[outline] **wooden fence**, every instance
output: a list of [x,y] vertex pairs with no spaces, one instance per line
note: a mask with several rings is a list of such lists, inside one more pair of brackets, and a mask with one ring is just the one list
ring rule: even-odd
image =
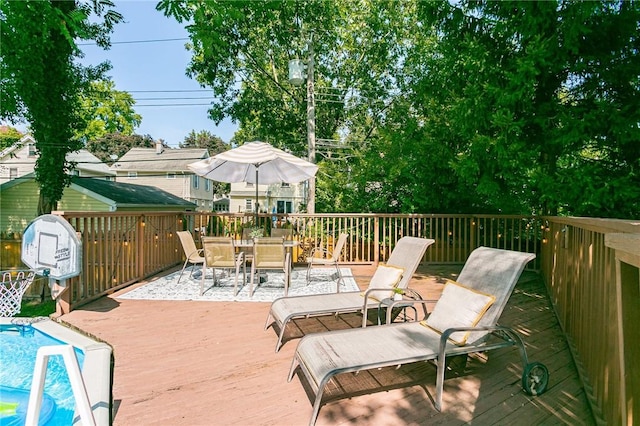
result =
[[[516,216],[450,215],[381,215],[369,214],[261,215],[257,218],[252,215],[212,213],[118,213],[54,212],[64,217],[79,234],[83,245],[82,275],[68,280],[69,290],[65,310],[70,310],[131,284],[180,264],[185,256],[175,233],[179,230],[190,230],[198,242],[201,235],[227,235],[240,238],[243,227],[261,227],[267,235],[274,225],[292,227],[294,238],[300,243],[294,252],[294,260],[302,262],[313,247],[332,247],[337,236],[343,232],[350,234],[340,260],[345,264],[384,262],[401,236],[416,236],[436,239],[436,243],[428,250],[423,261],[431,263],[463,263],[471,250],[480,245],[539,253],[542,232],[537,218]],[[532,263],[530,268],[538,268],[538,263]]]
[[542,252],[542,272],[559,321],[566,334],[584,384],[591,401],[595,417],[606,423],[614,425],[633,425],[634,421],[640,424],[640,370],[636,367],[640,357],[640,280],[638,271],[640,266],[640,222],[600,219],[544,217],[544,242]]
[[[386,259],[400,237],[415,236],[435,239],[436,243],[427,250],[424,261],[431,263],[464,263],[471,250],[482,245],[538,253],[542,236],[539,220],[533,217],[515,216],[417,214],[407,215],[361,214],[291,214],[287,215],[259,215],[257,224],[268,235],[273,224],[293,228],[293,234],[303,248],[311,246],[324,248],[331,247],[340,233],[347,233],[349,237],[340,262],[347,263],[376,263]],[[239,238],[240,230],[246,226],[255,226],[255,215],[206,213],[191,215],[188,220],[190,229],[197,230],[196,234],[229,235]],[[304,261],[302,250],[294,260]],[[537,268],[538,264],[534,263],[530,267]]]

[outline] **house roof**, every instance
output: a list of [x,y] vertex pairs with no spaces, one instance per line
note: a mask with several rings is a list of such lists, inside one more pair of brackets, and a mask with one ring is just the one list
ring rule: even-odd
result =
[[[76,169],[80,170],[89,171],[96,175],[103,176],[114,176],[115,172],[110,169],[109,166],[104,163],[89,151],[81,148],[80,150],[67,153],[66,157],[67,161],[76,163]],[[17,142],[1,151],[0,152],[0,160],[4,159],[8,156],[16,156],[14,153],[29,144],[35,143],[35,141],[31,135],[25,135]],[[15,160],[22,163],[26,162],[35,164],[37,156],[32,156],[34,157],[22,158]],[[8,162],[12,162],[10,158]]]
[[213,205],[229,206],[230,204],[230,199],[226,197],[213,201]]
[[80,170],[92,171],[96,174],[103,176],[114,176],[115,172],[110,169],[108,165],[104,163],[89,151],[82,149],[81,150],[69,153],[66,155],[67,160],[77,163],[76,168]]
[[163,149],[161,153],[157,153],[156,148],[132,148],[115,163],[111,166],[111,170],[118,171],[141,171],[186,172],[189,174],[194,174],[188,169],[187,165],[196,161],[210,157],[209,156],[207,149],[186,148],[180,149]]
[[22,137],[22,138],[12,145],[11,145],[0,151],[0,159],[3,158],[9,154],[25,145],[27,143],[35,143],[33,137],[29,135],[26,135]]
[[18,185],[26,181],[35,179],[35,176],[33,172],[22,176],[20,176],[14,179],[4,182],[0,184],[0,191],[3,191],[8,189],[16,185]]
[[138,206],[142,205],[151,206],[181,206],[191,208],[195,208],[196,204],[188,201],[155,187],[110,181],[98,179],[84,178],[74,177],[71,184],[99,195],[116,203],[119,207],[126,206]]
[[[92,178],[72,177],[71,189],[85,194],[117,209],[124,208],[140,208],[173,209],[178,208],[188,210],[195,210],[197,205],[158,188],[149,186],[115,182],[102,179]],[[34,173],[29,174],[4,183],[0,184],[0,193],[23,183],[35,180]]]

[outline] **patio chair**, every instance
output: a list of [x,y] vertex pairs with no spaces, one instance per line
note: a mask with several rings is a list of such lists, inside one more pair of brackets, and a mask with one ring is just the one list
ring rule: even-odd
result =
[[290,278],[290,254],[286,252],[283,238],[264,237],[254,239],[253,254],[253,259],[251,267],[250,297],[252,297],[255,289],[260,283],[258,278],[258,282],[254,287],[254,281],[257,271],[262,270],[280,270],[284,272],[284,295],[287,297]]
[[[278,339],[275,350],[277,352],[281,346],[287,324],[292,319],[304,317],[329,315],[361,311],[363,315],[363,327],[366,323],[367,317],[367,310],[373,308],[377,309],[382,299],[391,295],[390,287],[394,286],[400,289],[406,289],[422,259],[428,247],[435,242],[434,240],[414,237],[402,237],[393,249],[386,263],[386,267],[378,267],[364,295],[361,291],[328,294],[299,296],[279,298],[272,303],[265,325],[265,331],[271,325],[277,325],[279,329]],[[402,276],[398,282],[396,274],[396,268],[401,268]],[[383,295],[379,291],[384,291]]]
[[192,277],[194,269],[196,265],[203,264],[205,260],[202,254],[203,249],[198,249],[193,238],[192,234],[188,231],[177,231],[177,234],[181,243],[186,259],[183,265],[179,278],[177,282],[179,283],[186,267],[188,263],[192,265],[190,277]]
[[[264,230],[257,231],[251,228],[242,228],[242,241],[253,241],[254,237],[252,234],[258,233],[260,237],[264,237]],[[253,247],[242,246],[242,251],[244,252],[246,261],[251,263],[253,258]]]
[[472,251],[456,282],[447,283],[440,298],[426,321],[401,323],[372,327],[317,333],[303,337],[297,346],[288,378],[290,382],[298,368],[316,395],[310,424],[314,425],[319,411],[324,390],[331,379],[338,374],[355,372],[424,361],[435,361],[437,370],[435,408],[441,410],[446,357],[486,351],[502,347],[518,345],[524,367],[522,381],[523,389],[531,395],[541,394],[546,388],[548,381],[548,370],[540,363],[529,363],[522,339],[513,329],[496,325],[498,320],[515,285],[525,266],[536,255],[482,247]]
[[333,249],[329,250],[317,247],[313,248],[309,256],[306,260],[308,266],[306,278],[308,283],[310,283],[311,273],[311,269],[315,266],[323,265],[322,266],[330,265],[335,266],[337,273],[338,292],[339,290],[339,286],[343,281],[343,277],[342,277],[338,262],[342,251],[345,245],[348,234],[344,233],[341,233]]
[[287,239],[291,239],[293,236],[293,228],[272,228],[271,231],[271,237],[277,237]]
[[236,254],[232,237],[202,237],[204,256],[203,270],[201,280],[200,291],[200,295],[203,295],[206,272],[207,268],[213,268],[213,278],[214,286],[218,282],[216,274],[216,268],[227,269],[235,268],[234,293],[235,297],[238,292],[238,279],[240,267],[243,266],[243,284],[246,283],[246,265],[243,251]]

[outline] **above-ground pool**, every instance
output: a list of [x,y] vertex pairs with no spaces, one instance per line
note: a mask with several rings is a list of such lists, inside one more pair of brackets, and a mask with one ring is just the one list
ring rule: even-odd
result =
[[[96,425],[109,425],[111,385],[111,349],[109,345],[99,342],[47,318],[32,319],[20,318],[0,318],[0,397],[0,425],[23,425],[26,417],[27,404],[32,383],[37,350],[44,346],[72,345],[79,362]],[[49,356],[39,423],[41,425],[70,425],[80,420],[76,411],[76,403],[65,365],[61,356]]]

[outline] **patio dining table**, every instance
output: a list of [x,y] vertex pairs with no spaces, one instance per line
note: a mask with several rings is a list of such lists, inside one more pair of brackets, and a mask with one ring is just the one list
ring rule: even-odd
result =
[[[254,244],[254,239],[237,239],[232,241],[235,247],[241,250],[244,248],[253,248]],[[283,241],[283,245],[285,249],[290,256],[291,262],[293,266],[293,261],[292,252],[293,248],[299,245],[299,241],[293,240],[285,240]],[[287,274],[287,288],[289,287],[291,278],[291,274]]]
[[[253,239],[240,239],[238,240],[234,240],[233,243],[235,247],[242,248],[249,248],[253,247],[254,243]],[[289,251],[294,247],[299,245],[299,242],[294,240],[284,240],[283,243],[284,247]]]

